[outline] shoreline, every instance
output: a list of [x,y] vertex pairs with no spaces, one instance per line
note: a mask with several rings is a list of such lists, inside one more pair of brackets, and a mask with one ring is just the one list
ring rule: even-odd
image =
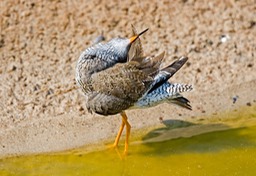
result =
[[[0,148],[1,158],[11,156],[17,156],[31,154],[51,153],[55,152],[60,153],[64,151],[75,150],[87,146],[92,149],[95,147],[95,149],[104,148],[107,141],[114,140],[115,133],[117,132],[121,118],[114,118],[110,116],[107,117],[97,116],[74,118],[68,118],[68,116],[74,117],[74,114],[67,114],[51,118],[31,121],[28,123],[26,122],[15,127],[1,132],[1,141],[6,141],[0,145],[4,146],[4,148]],[[181,116],[177,115],[183,110],[181,108],[175,109],[178,111],[175,118],[168,116],[168,112],[164,112],[165,116],[162,116],[163,121],[183,121],[188,123],[193,122],[211,122],[211,117],[217,117],[225,112],[231,112],[238,111],[242,108],[247,107],[255,107],[255,102],[256,98],[254,94],[256,90],[256,81],[252,81],[245,84],[226,89],[221,95],[222,99],[221,103],[226,103],[226,107],[221,109],[222,104],[208,105],[212,108],[210,112],[207,106],[203,108],[206,109],[207,113],[202,112],[201,110],[189,111]],[[166,109],[160,105],[146,110],[135,110],[127,111],[128,117],[132,127],[132,136],[130,137],[137,136],[135,132],[142,131],[147,131],[163,126],[163,124],[159,119],[159,111],[155,113],[154,109]],[[195,107],[202,103],[204,99],[212,100],[221,98],[217,96],[213,97],[209,92],[208,97],[203,94],[202,97],[198,97],[198,100],[197,104],[193,104]],[[235,104],[231,103],[227,103],[233,100],[228,98],[234,93],[232,91],[240,90],[240,92],[236,92],[240,97]],[[154,113],[150,115],[156,118],[151,118],[148,120],[139,118],[141,115],[145,117],[145,113]],[[172,110],[176,107],[167,104],[164,106],[170,106]],[[253,90],[252,88],[250,92],[246,88],[252,87],[255,85]],[[95,130],[99,130],[97,134],[94,134]],[[215,110],[219,108],[219,112]],[[43,127],[39,125],[43,123]],[[225,118],[221,120],[225,121]]]
[[166,103],[147,109],[137,109],[127,111],[127,116],[132,127],[131,136],[136,136],[136,130],[154,126],[163,125],[162,122],[181,121],[189,122],[195,120],[201,121],[209,115],[219,116],[220,112],[236,110],[244,106],[256,106],[256,88],[255,39],[256,33],[255,12],[255,4],[252,0],[238,1],[155,1],[97,1],[86,2],[81,0],[74,1],[41,1],[35,2],[25,1],[21,3],[15,1],[3,0],[0,14],[1,18],[0,43],[0,98],[0,155],[18,155],[56,151],[62,151],[90,144],[104,145],[105,140],[114,140],[121,122],[120,114],[106,117],[87,113],[85,99],[75,82],[75,69],[78,58],[85,48],[89,47],[97,36],[103,34],[107,41],[115,37],[132,37],[131,23],[135,26],[138,31],[148,28],[150,29],[140,38],[145,55],[152,56],[165,52],[163,68],[177,58],[184,56],[189,58],[187,62],[169,81],[175,83],[191,84],[194,90],[181,95],[190,100],[193,110],[189,111]]

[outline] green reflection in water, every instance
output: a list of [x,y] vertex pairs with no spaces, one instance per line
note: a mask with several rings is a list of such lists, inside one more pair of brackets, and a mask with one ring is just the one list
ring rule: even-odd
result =
[[[89,153],[84,153],[78,150],[64,153],[14,157],[0,160],[0,175],[83,175],[132,175],[197,175],[255,175],[256,171],[256,119],[254,113],[249,116],[246,121],[240,123],[244,125],[236,125],[232,128],[226,128],[230,125],[217,125],[209,126],[212,128],[211,132],[200,134],[191,132],[189,137],[176,137],[166,140],[158,136],[168,134],[173,128],[167,125],[167,128],[156,129],[143,138],[144,142],[140,143],[133,143],[130,147],[130,154],[121,160],[117,151],[108,149],[101,151],[97,151]],[[181,125],[183,131],[190,127],[197,130],[204,129],[204,125]],[[159,135],[151,135],[157,131]],[[155,142],[161,140],[163,142]],[[123,151],[121,146],[120,151]]]

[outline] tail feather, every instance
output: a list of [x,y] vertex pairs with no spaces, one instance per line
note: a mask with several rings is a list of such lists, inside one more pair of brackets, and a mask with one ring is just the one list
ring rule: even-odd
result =
[[168,93],[173,95],[173,94],[185,92],[191,91],[193,88],[193,86],[192,85],[184,84],[174,83],[170,83],[168,89],[167,87],[167,91]]
[[179,106],[187,109],[192,110],[192,108],[190,104],[189,105],[190,101],[189,100],[182,96],[180,97],[174,98],[169,100],[169,102],[170,102]]
[[183,56],[177,60],[170,65],[162,69],[161,72],[165,72],[167,76],[166,80],[167,79],[168,79],[174,75],[186,62],[187,62],[188,58]]
[[191,109],[191,107],[188,100],[181,95],[180,93],[190,91],[192,90],[192,86],[190,85],[174,83],[165,82],[165,83],[161,85],[161,86],[150,93],[145,94],[139,101],[135,103],[134,107],[137,108],[150,107],[155,106],[159,104],[164,102],[171,103],[178,105],[187,109]]
[[156,89],[164,83],[171,77],[185,64],[188,59],[187,57],[181,57],[181,58],[175,61],[170,65],[160,70],[160,72],[156,75],[155,79],[155,83],[151,88],[148,93],[150,93]]

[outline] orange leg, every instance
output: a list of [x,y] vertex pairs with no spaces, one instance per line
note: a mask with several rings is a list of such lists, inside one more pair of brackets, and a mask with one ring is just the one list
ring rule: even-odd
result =
[[122,123],[120,127],[119,131],[115,139],[115,141],[113,145],[115,147],[117,147],[119,142],[119,140],[120,138],[125,125],[125,122],[122,118]]
[[128,121],[127,119],[128,119],[125,112],[122,112],[121,114],[124,124],[125,122],[126,128],[126,135],[125,146],[124,153],[127,154],[128,152],[129,139],[131,126]]
[[126,127],[126,135],[125,146],[124,153],[126,154],[128,151],[129,139],[131,126],[128,121],[128,119],[125,112],[122,112],[120,113],[122,117],[122,123],[120,127],[119,131],[116,137],[115,141],[113,145],[115,147],[117,147],[122,133],[125,125]]

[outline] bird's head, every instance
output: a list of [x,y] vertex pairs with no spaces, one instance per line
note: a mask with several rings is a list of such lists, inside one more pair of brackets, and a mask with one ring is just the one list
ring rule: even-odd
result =
[[109,41],[109,43],[117,53],[120,57],[122,57],[126,59],[131,46],[136,40],[137,39],[148,30],[148,28],[146,29],[140,33],[131,37],[132,38],[120,38],[122,37],[115,38]]

